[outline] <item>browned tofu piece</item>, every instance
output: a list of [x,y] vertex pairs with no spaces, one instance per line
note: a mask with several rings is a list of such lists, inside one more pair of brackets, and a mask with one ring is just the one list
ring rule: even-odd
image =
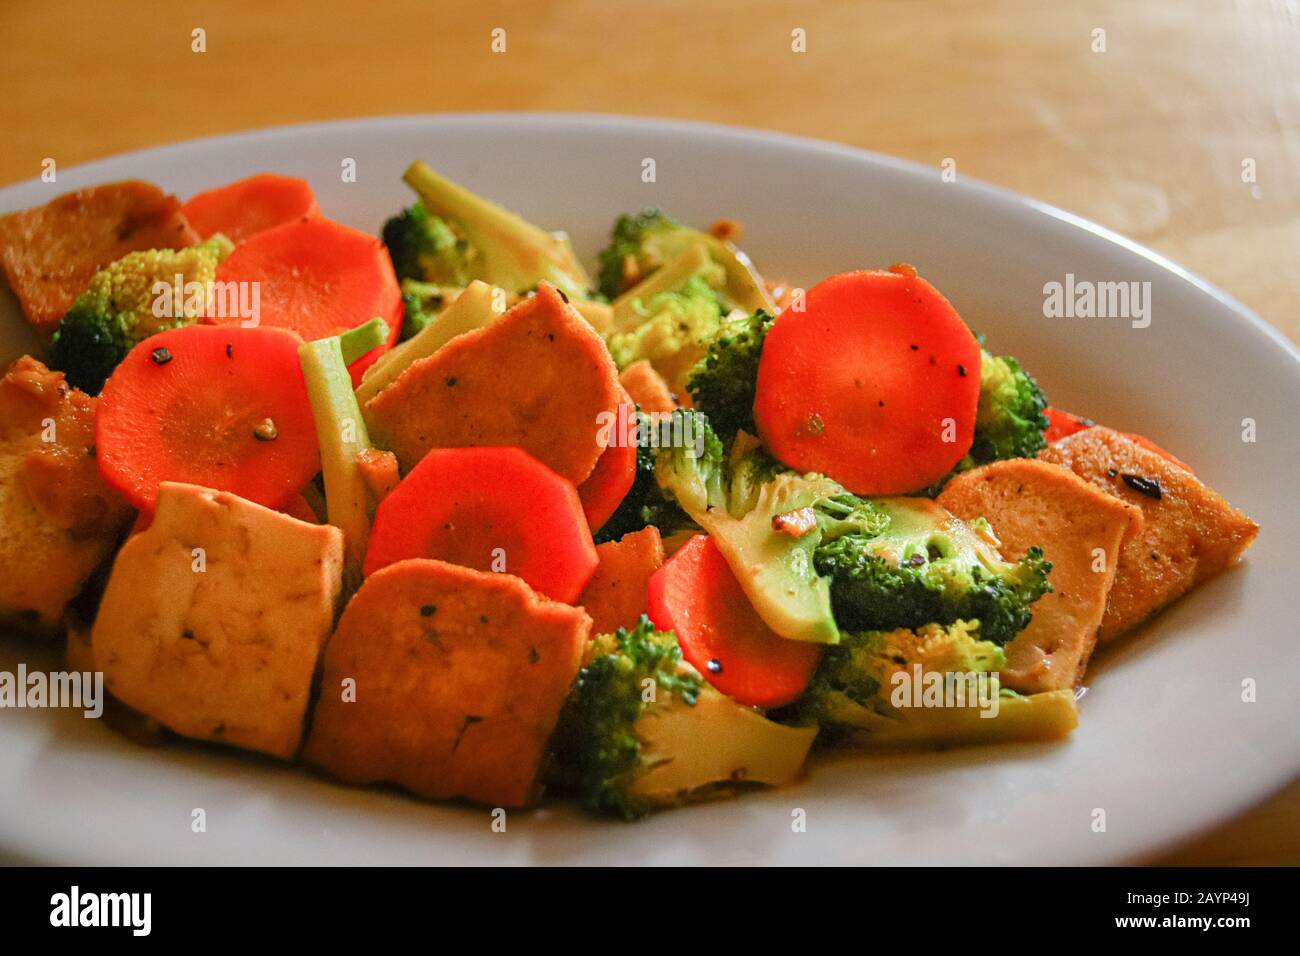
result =
[[184,218],[178,199],[145,182],[127,181],[96,186],[60,196],[45,205],[0,217],[0,270],[16,296],[28,321],[45,336],[50,335],[77,296],[85,291],[94,273],[130,252],[158,248],[183,248],[197,243],[200,239]]
[[366,420],[376,446],[394,451],[403,470],[408,471],[432,448],[479,446],[518,446],[577,485],[590,474],[603,449],[597,438],[603,413],[613,413],[622,395],[615,366],[601,337],[575,312],[552,286],[544,282],[536,293],[487,326],[456,337],[426,358],[417,361],[365,405]]
[[93,662],[104,671],[106,690],[121,702],[183,736],[233,745],[288,759],[298,752],[318,658],[331,630],[341,586],[344,536],[336,527],[305,522],[230,494],[188,484],[165,482],[160,485],[155,514],[147,529],[132,536],[118,554],[92,630]]
[[662,566],[664,559],[663,545],[657,528],[649,526],[639,531],[627,534],[618,540],[600,544],[596,548],[599,565],[576,603],[584,608],[591,617],[593,633],[610,633],[621,627],[632,629],[647,610],[648,579]]
[[478,571],[425,558],[397,562],[371,575],[348,604],[327,650],[319,700],[304,755],[307,761],[353,783],[390,782],[430,799],[460,797],[495,806],[516,807],[533,803],[540,791],[538,777],[547,745],[580,664],[592,622],[583,610],[547,600],[512,575]]
[[1189,472],[1118,432],[1098,425],[1060,439],[1038,455],[1041,460],[1066,468],[1116,497],[1143,510],[1144,524],[1141,533],[1124,545],[1098,637],[1103,642],[1125,633],[1194,587],[1237,562],[1254,539],[1259,527]]
[[671,413],[678,405],[667,383],[648,360],[642,359],[629,364],[619,375],[620,382],[633,402],[637,404],[644,413]]
[[1007,560],[1018,561],[1033,546],[1041,547],[1052,568],[1049,578],[1054,590],[1034,603],[1032,623],[1005,646],[1007,666],[1001,673],[1002,684],[1025,694],[1071,688],[1081,683],[1104,614],[1123,542],[1141,532],[1142,512],[1059,467],[1031,459],[1013,459],[982,466],[955,477],[944,489],[937,502],[962,519],[986,518],[1000,542],[1000,550]]
[[53,626],[94,569],[107,558],[133,512],[128,504],[101,481],[94,453],[96,399],[68,385],[62,372],[53,372],[28,355],[18,359],[0,381],[0,615],[28,619],[44,628]]

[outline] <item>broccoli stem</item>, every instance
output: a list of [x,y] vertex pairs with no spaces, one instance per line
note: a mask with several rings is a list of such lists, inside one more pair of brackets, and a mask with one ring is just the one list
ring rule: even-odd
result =
[[370,445],[366,427],[353,391],[347,364],[387,338],[387,326],[381,319],[374,319],[342,335],[305,343],[299,347],[299,357],[317,430],[325,488],[327,521],[344,532],[344,594],[349,593],[359,585],[370,530],[369,493],[355,456]]
[[371,350],[381,345],[387,340],[389,329],[386,323],[378,316],[369,321],[337,336],[344,365],[350,365]]

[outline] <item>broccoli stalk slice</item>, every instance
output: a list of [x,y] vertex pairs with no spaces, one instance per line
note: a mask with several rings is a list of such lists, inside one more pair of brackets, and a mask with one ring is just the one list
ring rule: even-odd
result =
[[351,593],[359,584],[370,530],[371,514],[367,486],[357,461],[357,454],[370,445],[366,426],[354,393],[347,366],[357,358],[387,338],[387,325],[379,317],[343,334],[305,343],[299,347],[299,357],[316,426],[324,478],[327,520],[344,534],[344,594]]
[[385,353],[367,370],[356,390],[356,400],[363,407],[376,395],[393,382],[416,361],[431,355],[456,336],[481,328],[502,314],[501,307],[504,297],[497,294],[502,291],[476,279],[416,335]]
[[566,294],[576,298],[588,297],[591,284],[590,280],[575,256],[566,238],[544,231],[515,214],[477,195],[437,173],[421,161],[415,161],[404,173],[403,180],[420,195],[423,205],[429,213],[443,220],[471,246],[467,278],[479,278],[513,292],[523,292],[536,287],[542,281],[549,281]]

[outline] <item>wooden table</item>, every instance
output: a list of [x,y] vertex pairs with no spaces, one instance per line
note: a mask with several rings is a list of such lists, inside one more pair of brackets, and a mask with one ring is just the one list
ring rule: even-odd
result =
[[[1296,0],[1123,0],[1066,4],[1029,0],[864,3],[755,0],[726,4],[681,0],[560,0],[366,3],[353,0],[259,3],[212,0],[203,3],[6,0],[0,10],[0,184],[38,175],[45,156],[64,166],[122,151],[245,128],[369,114],[507,109],[608,112],[680,117],[775,129],[849,143],[935,165],[954,159],[959,173],[992,181],[1081,214],[1145,243],[1224,288],[1297,341],[1300,336],[1300,13]],[[1300,783],[1252,812],[1173,855],[1177,863],[1300,863]],[[206,52],[192,52],[192,30],[206,30]],[[492,53],[492,30],[505,29],[505,53]],[[797,30],[803,30],[805,52],[794,52]]]

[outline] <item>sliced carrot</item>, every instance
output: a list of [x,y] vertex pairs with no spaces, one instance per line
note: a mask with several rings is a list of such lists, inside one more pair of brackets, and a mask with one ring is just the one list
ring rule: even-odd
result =
[[137,345],[109,378],[99,399],[96,428],[97,457],[102,477],[142,510],[152,509],[160,481],[181,481],[230,492],[271,508],[286,508],[320,467],[315,426],[296,351],[301,340],[288,331],[196,325],[160,332]]
[[1097,424],[1089,419],[1049,406],[1045,411],[1050,426],[1044,431],[1044,439],[1048,444]]
[[[239,246],[218,268],[217,281],[257,283],[260,325],[290,329],[309,341],[335,335],[378,317],[389,323],[389,340],[348,366],[355,385],[363,372],[396,341],[401,327],[402,296],[386,249],[378,238],[321,217],[296,220],[258,233]],[[228,325],[242,322],[238,316],[214,320]]]
[[367,576],[394,562],[410,558],[431,558],[479,570],[505,572],[518,576],[543,595],[573,604],[596,569],[598,558],[574,485],[519,448],[468,447],[430,450],[377,508],[363,571]]
[[635,478],[637,455],[635,436],[637,421],[634,406],[624,393],[624,400],[616,411],[615,424],[609,431],[609,441],[591,473],[577,488],[579,497],[590,528],[593,533],[605,524],[631,489]]
[[674,630],[684,658],[717,689],[744,704],[768,708],[790,704],[803,693],[823,653],[820,645],[784,639],[769,629],[755,611],[715,543],[706,535],[697,535],[676,551],[650,580],[648,591],[648,614],[658,630]]
[[757,378],[755,418],[761,439],[778,459],[797,470],[825,473],[860,495],[904,494],[926,486],[946,475],[971,447],[979,391],[980,347],[948,300],[908,267],[894,271],[861,271],[832,276],[807,291],[803,310],[789,308],[777,318],[764,343]]
[[310,186],[305,180],[269,173],[262,173],[194,195],[183,205],[182,211],[193,228],[205,239],[220,232],[237,245],[259,232],[306,217],[319,215],[320,210]]

